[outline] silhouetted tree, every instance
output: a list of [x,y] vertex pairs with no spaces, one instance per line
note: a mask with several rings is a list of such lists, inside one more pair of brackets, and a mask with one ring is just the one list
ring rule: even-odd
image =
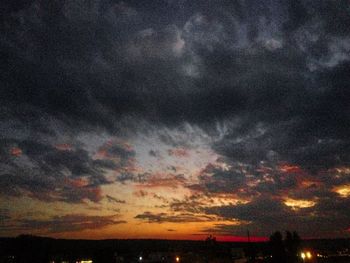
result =
[[293,262],[297,262],[298,258],[298,254],[297,256],[300,246],[301,240],[299,236],[295,231],[292,233],[288,231],[286,231],[285,244],[285,248],[287,256],[288,262],[295,263]]
[[206,239],[205,241],[208,247],[209,246],[215,246],[216,244],[216,237],[214,237],[211,235],[209,235]]
[[282,262],[286,262],[286,254],[284,246],[282,234],[278,231],[276,232],[270,236],[270,244],[272,255],[272,262],[280,263]]
[[270,243],[269,241],[272,257],[272,262],[279,262],[294,263],[298,262],[298,254],[297,256],[300,246],[301,240],[298,234],[295,232],[292,233],[288,231],[286,231],[286,235],[284,241],[282,234],[278,231],[271,235],[270,238]]

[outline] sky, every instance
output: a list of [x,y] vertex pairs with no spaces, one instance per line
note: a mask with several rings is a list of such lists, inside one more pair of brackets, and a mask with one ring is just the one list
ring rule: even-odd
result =
[[27,234],[64,238],[85,238],[94,239],[119,238],[204,239],[210,234],[221,240],[244,240],[248,229],[254,240],[263,240],[275,231],[297,231],[302,238],[350,238],[350,4],[348,0],[212,0],[124,0],[5,0],[0,3],[0,158],[0,237]]

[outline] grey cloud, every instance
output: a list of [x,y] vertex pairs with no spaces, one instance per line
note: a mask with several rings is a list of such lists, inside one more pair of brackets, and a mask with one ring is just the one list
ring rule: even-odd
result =
[[[113,164],[108,162],[93,160],[86,151],[81,149],[63,151],[49,144],[45,144],[37,141],[19,141],[15,143],[10,141],[3,140],[1,144],[8,151],[3,151],[0,157],[2,159],[0,181],[0,186],[2,190],[2,194],[12,196],[18,196],[24,193],[30,196],[41,200],[52,201],[56,200],[75,203],[87,199],[97,203],[102,198],[100,195],[100,185],[111,183],[104,176],[106,169],[110,169]],[[20,156],[10,156],[11,145],[16,145],[22,152]]]
[[246,182],[246,178],[244,173],[233,168],[229,169],[226,169],[209,164],[201,173],[199,177],[199,182],[200,183],[186,186],[192,189],[197,190],[201,190],[202,192],[215,193],[235,193],[239,189],[244,186]]
[[283,221],[283,218],[287,217],[292,214],[289,208],[287,207],[279,201],[275,200],[262,198],[259,198],[247,204],[231,205],[227,206],[211,207],[206,209],[207,214],[214,214],[228,218],[234,218],[247,221],[262,221],[272,224],[281,220]]
[[[15,104],[23,104],[35,108],[37,113],[44,112],[71,125],[78,122],[93,127],[102,127],[112,130],[120,129],[117,124],[122,117],[130,116],[168,125],[185,121],[202,124],[235,116],[246,116],[249,123],[259,119],[270,122],[300,117],[309,98],[315,95],[308,87],[313,87],[310,78],[319,78],[317,74],[309,73],[306,53],[296,47],[293,39],[288,39],[286,35],[299,29],[304,32],[304,25],[317,23],[322,17],[312,18],[311,13],[321,12],[322,8],[309,12],[314,6],[291,2],[291,6],[280,3],[270,4],[254,1],[244,4],[223,2],[218,6],[205,3],[195,4],[187,10],[194,10],[183,19],[183,27],[179,26],[177,19],[168,22],[166,26],[155,26],[151,21],[147,21],[145,14],[162,9],[163,3],[153,10],[132,1],[115,4],[108,4],[102,1],[91,1],[86,5],[74,1],[63,4],[56,2],[52,7],[36,2],[11,18],[6,16],[3,43],[4,50],[11,50],[6,57],[7,63],[14,65],[11,72],[4,67],[4,83],[8,83],[3,90],[4,105],[8,108],[15,108]],[[202,76],[194,80],[183,74],[183,67],[195,67]],[[26,41],[38,49],[30,51],[21,47],[20,32]],[[11,19],[30,22],[13,27]],[[44,42],[40,40],[43,33],[49,35]],[[305,10],[302,20],[297,10]],[[296,25],[283,28],[288,21]],[[31,58],[23,62],[23,53]],[[265,22],[263,27],[259,26],[262,18]],[[336,5],[332,10],[342,11]],[[50,12],[56,15],[48,19]],[[14,27],[12,33],[5,31]],[[134,61],[133,56],[142,56]],[[320,41],[330,41],[330,37]],[[40,56],[45,51],[48,56]],[[22,82],[16,75],[21,75]],[[16,89],[11,88],[16,83]],[[184,6],[190,4],[185,1]],[[300,24],[294,23],[303,20]],[[175,3],[173,7],[178,10]]]
[[[348,200],[334,197],[330,198],[324,197],[318,201],[314,207],[300,209],[293,211],[279,200],[275,200],[264,197],[260,197],[246,204],[227,206],[209,207],[205,209],[206,213],[210,215],[216,215],[228,219],[238,219],[247,222],[246,227],[254,232],[262,234],[267,236],[276,229],[294,229],[303,235],[313,237],[322,236],[329,237],[339,235],[347,230],[349,218]],[[242,232],[240,225],[236,225],[218,224],[214,228],[204,231],[218,231],[216,233],[236,235]]]

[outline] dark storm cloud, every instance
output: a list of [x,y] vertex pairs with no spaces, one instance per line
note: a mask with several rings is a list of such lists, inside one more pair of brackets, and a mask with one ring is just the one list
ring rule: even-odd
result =
[[[114,130],[119,128],[115,120],[129,115],[172,125],[186,120],[198,124],[235,117],[243,118],[242,132],[249,128],[249,124],[258,120],[265,122],[285,121],[310,117],[310,111],[314,111],[317,118],[318,108],[324,109],[322,105],[318,106],[318,96],[328,98],[330,94],[337,97],[332,88],[326,94],[320,91],[324,85],[318,79],[329,71],[327,66],[324,73],[310,72],[309,63],[327,64],[339,52],[345,52],[347,47],[331,49],[331,45],[339,35],[337,31],[321,34],[328,27],[332,28],[345,21],[331,19],[333,13],[342,12],[341,6],[343,2],[319,5],[297,2],[268,4],[260,1],[252,1],[232,3],[223,0],[217,6],[199,1],[190,5],[186,0],[182,4],[158,1],[154,9],[149,3],[90,1],[83,5],[78,1],[45,3],[33,1],[30,6],[24,5],[22,10],[13,10],[4,16],[1,43],[5,58],[2,68],[2,96],[4,108],[12,108],[11,113],[19,117],[14,109],[22,105],[35,110],[32,114],[46,113],[69,124],[82,123]],[[315,55],[316,59],[307,52],[319,43],[324,43],[330,55],[322,60],[323,51]],[[181,13],[170,16],[160,15],[162,8],[170,8]],[[300,43],[300,36],[304,34],[314,36],[316,40],[303,38],[304,43]],[[157,24],[151,19],[156,12],[159,19]],[[332,11],[321,18],[327,8]],[[314,28],[323,21],[325,25]],[[302,120],[298,126],[293,128],[301,128]],[[162,23],[163,19],[167,19],[167,23]]]
[[[26,140],[17,142],[16,141],[2,140],[1,145],[2,150],[0,155],[1,163],[0,187],[3,195],[18,196],[24,193],[41,200],[50,201],[56,201],[56,200],[74,203],[83,201],[87,199],[94,202],[101,200],[100,185],[111,183],[104,176],[105,170],[115,166],[110,161],[98,160],[93,160],[84,149],[68,150],[61,150],[51,145],[35,141]],[[14,144],[21,150],[21,156],[14,156],[10,154],[10,150]]]
[[[3,66],[5,88],[2,95],[7,104],[15,102],[34,106],[59,118],[65,118],[103,125],[116,113],[117,117],[125,113],[143,115],[147,105],[149,117],[183,118],[195,121],[207,118],[229,116],[247,109],[274,110],[290,112],[284,102],[299,103],[292,98],[298,95],[311,95],[306,92],[304,73],[307,72],[305,54],[295,46],[295,38],[288,39],[296,30],[305,31],[310,23],[320,22],[327,7],[330,11],[324,19],[325,27],[343,28],[342,17],[337,20],[332,19],[332,13],[343,12],[341,6],[345,4],[341,1],[333,4],[329,1],[319,7],[311,3],[268,4],[257,1],[234,3],[223,1],[217,6],[199,1],[187,10],[193,10],[192,16],[182,18],[182,26],[169,16],[166,24],[159,23],[156,28],[152,22],[147,20],[146,15],[150,13],[160,14],[167,1],[158,1],[154,10],[150,5],[124,2],[90,1],[84,4],[77,1],[66,3],[57,1],[46,3],[33,1],[30,6],[24,4],[22,10],[14,10],[4,15],[2,44],[3,50],[7,52]],[[181,66],[194,61],[197,56],[200,70],[204,73],[202,79],[192,80],[181,73]],[[328,37],[337,35],[338,31],[330,31]],[[184,0],[183,11],[190,5]],[[25,49],[26,45],[31,45],[33,49]],[[255,24],[252,18],[253,13],[256,17]],[[261,21],[266,24],[259,27]]]
[[[304,179],[300,179],[306,176],[306,173],[296,166],[291,166],[294,171],[281,171],[281,169],[288,169],[289,165],[281,166],[273,162],[265,162],[258,164],[253,163],[241,165],[243,163],[236,162],[232,162],[228,159],[223,164],[227,165],[223,167],[217,164],[209,164],[201,171],[198,177],[198,183],[185,185],[190,189],[210,197],[222,194],[234,195],[244,199],[248,198],[249,199],[262,193],[268,193],[272,195],[286,195],[287,190],[291,194],[295,190],[299,190],[299,194],[303,193],[305,196],[308,190],[303,188],[304,192],[300,189],[300,185]],[[313,192],[314,195],[317,191],[322,192],[318,187]],[[330,175],[324,176],[326,182],[330,177]],[[309,190],[314,186],[311,183]]]
[[290,209],[279,201],[277,199],[276,201],[268,198],[259,198],[247,204],[242,204],[235,206],[230,205],[226,206],[214,207],[207,208],[206,212],[209,214],[214,214],[228,218],[235,218],[246,221],[252,221],[257,222],[264,221],[264,223],[274,224],[275,223],[291,215]]
[[187,186],[191,189],[198,190],[203,192],[214,193],[229,193],[236,192],[240,188],[246,185],[246,181],[245,174],[235,169],[224,169],[220,167],[216,167],[210,163],[206,168],[202,170],[199,176],[199,183]]
[[[1,93],[3,105],[15,109],[23,106],[47,113],[72,125],[79,123],[108,128],[114,128],[115,119],[121,119],[125,113],[138,115],[146,112],[159,111],[153,100],[159,101],[160,104],[164,104],[162,99],[157,97],[158,91],[162,89],[169,91],[178,89],[176,81],[173,87],[167,87],[170,81],[180,77],[173,66],[167,63],[177,62],[173,44],[179,37],[176,26],[165,27],[158,32],[141,23],[138,12],[124,3],[105,3],[101,1],[93,1],[83,4],[78,1],[64,3],[57,1],[46,3],[34,1],[30,7],[4,16],[1,44],[4,58],[1,68],[3,72],[1,81],[4,88]],[[164,93],[166,98],[173,94]]]

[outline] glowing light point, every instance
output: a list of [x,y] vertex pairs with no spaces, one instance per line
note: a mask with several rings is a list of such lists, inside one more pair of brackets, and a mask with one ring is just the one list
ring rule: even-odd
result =
[[312,256],[310,252],[306,252],[306,256],[309,260],[310,258],[311,260]]
[[306,252],[301,252],[301,253],[300,255],[303,261],[304,262],[312,259],[312,255],[310,251],[304,251]]

